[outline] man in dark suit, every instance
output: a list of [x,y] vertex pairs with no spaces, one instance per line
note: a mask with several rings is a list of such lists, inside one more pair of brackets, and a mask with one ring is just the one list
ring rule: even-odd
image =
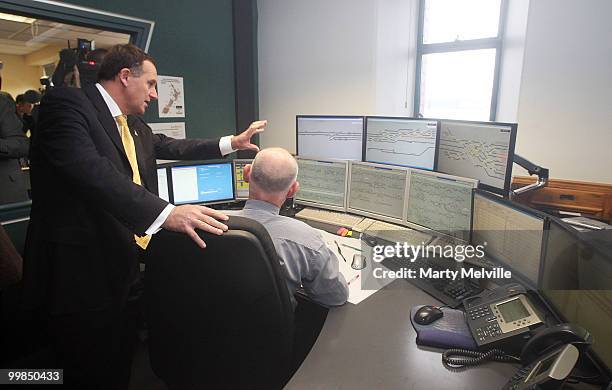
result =
[[27,182],[20,166],[19,159],[28,155],[29,142],[22,130],[22,123],[15,112],[15,104],[9,94],[0,91],[0,198],[0,204],[12,203],[16,202],[25,201],[29,199],[27,192]]
[[[31,172],[33,202],[24,263],[24,301],[30,308],[41,307],[45,314],[52,348],[57,355],[57,367],[64,368],[65,382],[77,388],[127,388],[129,377],[134,323],[129,311],[130,290],[138,279],[138,254],[143,251],[152,235],[161,228],[186,233],[201,247],[206,247],[194,229],[222,234],[228,227],[218,220],[226,220],[227,216],[215,210],[195,205],[173,206],[158,197],[155,159],[192,159],[217,158],[234,150],[259,148],[250,143],[251,136],[263,130],[266,121],[255,122],[240,135],[211,140],[177,140],[156,134],[137,116],[143,114],[150,101],[157,98],[156,86],[157,74],[153,59],[133,45],[117,45],[106,55],[98,76],[99,83],[82,89],[60,88],[52,90],[42,100],[38,130],[32,137]],[[134,115],[126,124],[125,115]]]

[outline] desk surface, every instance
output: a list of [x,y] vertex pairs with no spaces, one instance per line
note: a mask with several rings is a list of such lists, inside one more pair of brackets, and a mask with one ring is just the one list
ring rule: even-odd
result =
[[442,364],[440,351],[427,350],[416,345],[416,334],[410,322],[410,307],[420,304],[440,305],[438,301],[421,290],[403,280],[397,280],[357,305],[347,304],[341,307],[330,309],[327,319],[315,344],[306,359],[287,385],[285,389],[408,389],[412,390],[465,389],[500,389],[518,368],[517,364],[489,363],[459,372],[448,371]]

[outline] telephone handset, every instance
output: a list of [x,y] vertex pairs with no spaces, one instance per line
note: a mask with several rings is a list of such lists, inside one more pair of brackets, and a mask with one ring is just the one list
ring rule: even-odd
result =
[[575,325],[569,324],[560,324],[541,331],[527,342],[521,353],[521,361],[524,366],[515,373],[508,383],[504,386],[503,390],[519,390],[536,389],[545,390],[560,389],[573,370],[580,356],[592,342],[592,338],[588,331]]
[[536,360],[538,357],[566,344],[573,344],[579,347],[582,353],[592,342],[592,337],[590,333],[583,328],[573,324],[567,323],[563,323],[543,329],[531,338],[525,345],[522,350],[520,358],[524,364],[529,364]]

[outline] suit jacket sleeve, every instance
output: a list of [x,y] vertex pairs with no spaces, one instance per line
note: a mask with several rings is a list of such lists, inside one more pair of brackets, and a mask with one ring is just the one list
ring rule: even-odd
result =
[[[222,158],[219,146],[219,142],[220,138],[206,139],[176,139],[160,134],[152,134],[152,138],[154,147],[155,158],[159,159],[176,160],[192,160],[215,159]],[[139,128],[142,132],[144,129],[152,133],[151,128],[139,117],[130,117],[129,126]]]
[[110,213],[129,229],[142,236],[168,203],[141,186],[134,183],[129,175],[120,171],[109,159],[101,154],[90,133],[103,130],[96,117],[84,107],[84,97],[79,90],[68,90],[61,93],[51,93],[41,106],[40,125],[34,143],[37,151],[44,155],[47,163],[52,166],[62,179],[62,185],[67,185],[79,192],[79,196],[87,200],[92,207],[100,207]]
[[23,124],[15,112],[15,105],[5,96],[0,96],[0,158],[15,158],[26,157],[28,154],[29,142],[22,130]]

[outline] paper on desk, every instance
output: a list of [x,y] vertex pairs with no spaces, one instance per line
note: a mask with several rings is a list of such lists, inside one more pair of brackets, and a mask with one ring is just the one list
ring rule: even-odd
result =
[[[357,304],[364,300],[392,281],[390,278],[376,279],[372,278],[372,261],[371,248],[366,245],[362,247],[360,239],[339,236],[320,230],[324,241],[330,250],[337,255],[339,263],[339,270],[349,284],[349,294],[348,303]],[[354,270],[351,266],[352,259],[354,254],[360,254],[366,256],[366,268],[359,270]],[[362,279],[368,276],[368,289],[362,289]],[[338,253],[338,250],[335,242],[339,243],[342,253],[347,261],[345,262]],[[366,252],[358,251],[349,247],[358,248],[362,248]]]

